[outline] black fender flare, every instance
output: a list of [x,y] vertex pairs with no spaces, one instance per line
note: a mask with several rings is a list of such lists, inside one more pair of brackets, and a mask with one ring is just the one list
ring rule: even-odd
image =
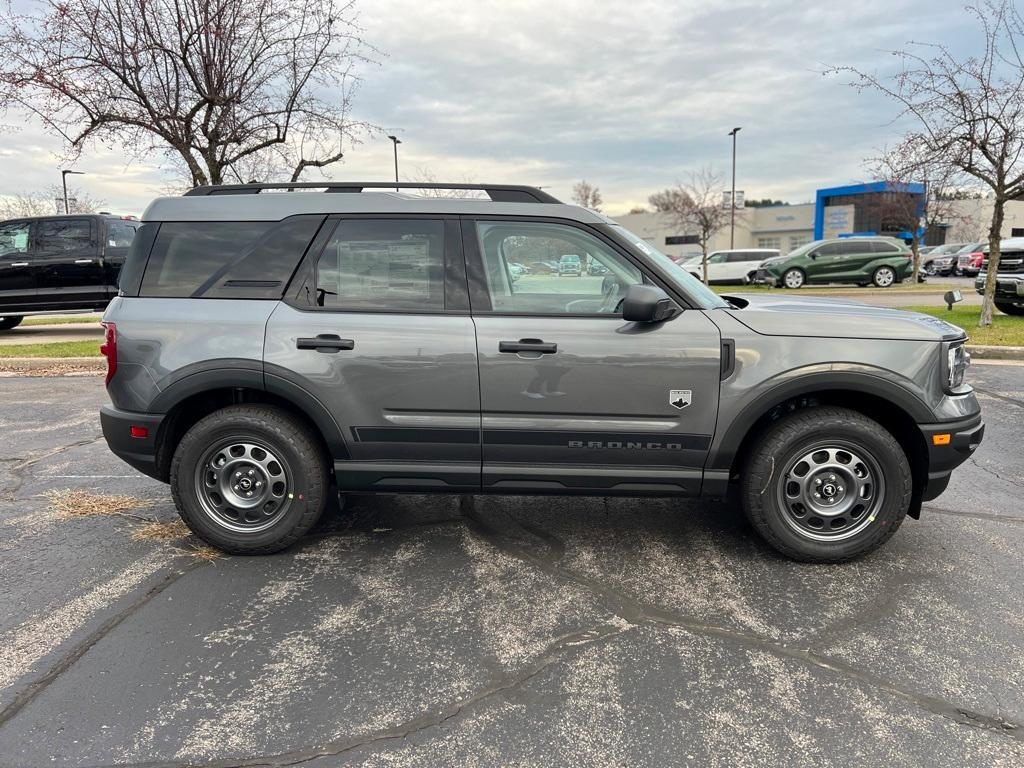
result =
[[913,392],[889,380],[865,371],[838,371],[833,370],[813,373],[788,372],[792,377],[757,395],[743,406],[738,416],[734,418],[714,447],[706,468],[711,471],[729,471],[743,441],[757,422],[774,407],[792,398],[817,392],[841,390],[859,392],[881,398],[899,408],[917,423],[927,423],[935,418],[930,408]]

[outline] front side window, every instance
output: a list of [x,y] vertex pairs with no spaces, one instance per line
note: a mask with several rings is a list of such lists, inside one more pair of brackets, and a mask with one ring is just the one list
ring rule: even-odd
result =
[[77,250],[89,247],[91,243],[91,222],[87,219],[57,219],[40,221],[38,225],[39,248],[43,251],[49,253],[58,253]]
[[[548,314],[597,314],[614,315],[620,313],[621,303],[629,286],[644,282],[640,271],[625,258],[593,235],[568,225],[546,223],[502,222],[478,222],[476,226],[486,285],[493,311],[503,313]],[[515,276],[509,267],[513,263],[538,265],[528,273]],[[539,266],[554,261],[562,270],[545,270]]]
[[14,256],[28,252],[29,232],[30,226],[28,222],[14,222],[0,225],[0,256]]
[[365,219],[345,219],[340,222],[317,263],[315,304],[328,308],[356,310],[444,311],[444,222],[439,220]]
[[107,239],[107,247],[130,247],[138,226],[138,223],[130,223],[124,220],[109,219],[106,221]]

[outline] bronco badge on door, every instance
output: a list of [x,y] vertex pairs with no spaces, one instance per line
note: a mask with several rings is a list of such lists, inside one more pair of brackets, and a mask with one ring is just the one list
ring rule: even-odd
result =
[[670,390],[669,395],[669,403],[674,407],[681,410],[691,404],[692,396],[692,390]]

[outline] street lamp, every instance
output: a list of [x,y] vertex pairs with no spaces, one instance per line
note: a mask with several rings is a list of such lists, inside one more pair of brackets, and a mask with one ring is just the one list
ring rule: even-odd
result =
[[84,172],[80,172],[72,170],[61,170],[62,179],[63,197],[65,215],[69,214],[69,204],[66,178],[68,174],[77,175],[84,175]]
[[395,135],[389,135],[388,138],[393,142],[394,148],[394,158],[395,176],[396,192],[400,190],[398,186],[399,182],[398,157],[398,144],[402,143]]
[[736,207],[736,138],[737,134],[741,129],[741,127],[735,127],[728,135],[732,137],[732,179],[730,203],[731,207],[730,216],[730,249],[734,248],[735,213]]

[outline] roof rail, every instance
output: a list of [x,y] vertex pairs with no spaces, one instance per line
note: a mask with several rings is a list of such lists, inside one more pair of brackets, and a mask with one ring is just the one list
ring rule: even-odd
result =
[[324,182],[259,183],[198,186],[184,193],[184,196],[196,196],[256,194],[266,190],[319,189],[329,193],[358,193],[366,189],[415,189],[480,190],[486,192],[493,202],[555,203],[561,205],[561,201],[536,187],[517,185],[395,182]]

